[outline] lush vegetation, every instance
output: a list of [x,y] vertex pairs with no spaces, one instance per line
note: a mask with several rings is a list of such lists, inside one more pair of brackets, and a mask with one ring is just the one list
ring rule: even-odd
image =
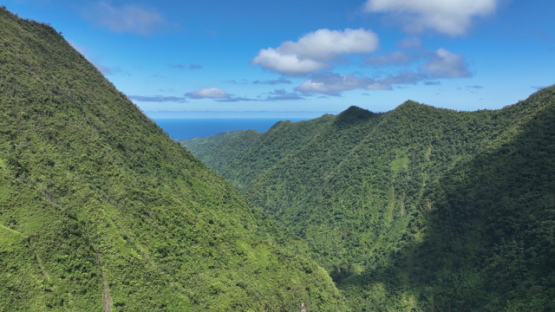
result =
[[327,115],[311,121],[278,123],[267,132],[241,131],[181,142],[232,183],[228,183],[177,144],[121,94],[50,26],[18,18],[2,8],[0,12],[0,263],[0,311],[158,311],[299,311],[303,302],[312,311],[555,311],[555,87],[543,89],[524,101],[497,111],[455,112],[408,101],[389,113],[376,114],[353,106],[337,116]]
[[298,256],[275,245],[273,233],[281,232],[257,210],[253,208],[225,181],[173,141],[119,92],[81,55],[77,52],[50,26],[18,18],[2,8],[0,12],[0,185],[0,311],[298,311],[304,302],[310,311],[344,311],[344,299],[325,270],[311,260]]
[[[341,114],[299,123],[283,122],[246,144],[240,145],[238,136],[220,143],[235,147],[234,153],[217,160],[229,166],[213,167],[231,181],[255,206],[307,243],[311,257],[327,269],[340,289],[344,290],[349,305],[356,311],[547,311],[554,310],[555,270],[555,197],[555,86],[537,92],[525,101],[494,111],[460,112],[435,108],[410,101],[387,113],[378,115],[353,106]],[[196,155],[196,147],[183,142]],[[213,160],[200,156],[210,167]]]
[[227,161],[234,158],[244,150],[258,138],[262,134],[256,130],[236,130],[222,133],[211,136],[207,138],[201,138],[183,139],[177,140],[178,143],[186,145],[195,151],[195,156],[204,159],[204,161],[211,164],[210,167],[218,172],[231,166]]

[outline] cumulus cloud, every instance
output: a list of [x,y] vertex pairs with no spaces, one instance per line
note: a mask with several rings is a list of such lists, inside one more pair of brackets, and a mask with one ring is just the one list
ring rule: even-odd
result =
[[462,55],[455,54],[445,49],[441,48],[436,50],[431,60],[424,64],[420,69],[425,72],[428,73],[430,78],[448,78],[471,77],[472,75],[467,68],[464,58]]
[[317,71],[324,68],[330,67],[332,66],[327,63],[310,59],[302,59],[297,55],[280,53],[279,51],[272,48],[270,48],[260,51],[258,55],[250,63],[254,65],[259,65],[263,68],[279,73],[291,76],[300,76]]
[[351,75],[341,75],[334,73],[327,73],[316,75],[296,88],[296,91],[307,93],[319,93],[334,96],[340,96],[342,92],[359,89],[368,90],[392,90],[392,85],[410,84],[414,84],[425,78],[422,74],[413,72],[405,72],[398,75],[392,75],[382,79],[375,79],[367,77],[358,77]]
[[230,95],[224,91],[220,89],[213,87],[209,88],[206,88],[191,92],[187,93],[186,94],[187,97],[195,99],[202,99],[206,98],[213,99],[229,99]]
[[251,61],[251,65],[258,65],[266,69],[279,73],[292,76],[301,76],[318,71],[325,68],[332,68],[331,62],[337,59],[340,55],[349,54],[360,54],[374,52],[378,46],[378,38],[376,34],[371,31],[362,29],[346,29],[342,31],[322,29],[310,33],[300,38],[297,42],[289,41],[283,42],[279,47],[260,50],[258,55]]
[[154,33],[167,24],[163,16],[154,9],[146,9],[134,4],[130,4],[119,7],[115,7],[108,1],[99,1],[89,6],[82,11],[82,15],[97,25],[108,28],[113,32],[120,33],[125,32],[143,35],[148,35]]
[[289,41],[282,43],[278,50],[285,54],[294,54],[303,58],[307,58],[319,60],[333,60],[337,54],[356,54],[374,52],[378,46],[378,39],[376,33],[362,29],[347,29],[343,31],[337,31],[325,29],[319,30],[305,35],[296,42]]
[[420,32],[426,29],[431,29],[444,34],[453,35],[461,35],[465,33],[471,25],[472,19],[478,16],[485,16],[494,12],[496,8],[496,0],[413,0],[409,1],[403,0],[367,0],[365,6],[365,10],[369,12],[384,13],[391,13],[395,19],[401,22],[407,31],[412,32]]
[[343,76],[336,73],[324,73],[315,75],[309,80],[303,83],[294,90],[306,93],[320,93],[335,96],[339,96],[344,91],[359,89],[377,90],[378,89],[387,88],[387,86],[383,86],[378,83],[372,78],[361,78],[350,75]]
[[126,96],[131,100],[133,100],[141,102],[175,102],[182,103],[187,102],[185,97],[165,96],[149,96],[131,95]]
[[304,82],[296,88],[296,91],[307,93],[319,93],[329,95],[338,96],[345,91],[360,89],[367,90],[392,90],[393,86],[397,86],[422,82],[426,85],[431,85],[440,84],[434,79],[451,78],[458,78],[471,77],[472,75],[468,69],[463,56],[448,51],[444,49],[440,49],[429,54],[427,62],[422,65],[417,71],[406,70],[394,75],[389,75],[379,78],[359,77],[352,75],[342,75],[334,73],[322,73],[313,75],[310,79]]

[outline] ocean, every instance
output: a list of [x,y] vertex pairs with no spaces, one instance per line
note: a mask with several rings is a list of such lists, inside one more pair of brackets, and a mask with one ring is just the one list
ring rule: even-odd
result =
[[284,120],[290,120],[294,122],[311,119],[309,118],[293,118],[289,119],[281,118],[229,118],[231,119],[219,118],[210,119],[202,118],[179,119],[175,118],[173,119],[152,119],[173,139],[183,139],[199,137],[205,137],[224,132],[236,130],[257,130],[261,132],[265,132],[272,126],[279,121]]

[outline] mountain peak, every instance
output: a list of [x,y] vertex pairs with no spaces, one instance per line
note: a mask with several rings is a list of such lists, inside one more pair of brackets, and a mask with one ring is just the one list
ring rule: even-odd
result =
[[362,122],[371,118],[376,115],[376,114],[368,110],[361,108],[357,106],[350,106],[349,108],[337,115],[336,119],[333,124],[341,127],[348,126]]
[[438,108],[428,105],[424,104],[411,100],[407,100],[393,110],[395,111],[401,110],[405,111],[407,110],[424,109],[438,109]]

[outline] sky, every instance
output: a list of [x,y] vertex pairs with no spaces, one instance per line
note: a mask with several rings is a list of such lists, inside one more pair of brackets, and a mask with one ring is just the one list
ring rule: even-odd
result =
[[353,105],[377,112],[390,111],[408,99],[433,106],[463,111],[500,108],[526,99],[531,93],[555,83],[555,0],[380,0],[302,1],[206,0],[202,1],[100,0],[8,0],[0,3],[21,17],[49,23],[146,114],[153,118],[174,117],[316,117],[326,113],[338,113]]

